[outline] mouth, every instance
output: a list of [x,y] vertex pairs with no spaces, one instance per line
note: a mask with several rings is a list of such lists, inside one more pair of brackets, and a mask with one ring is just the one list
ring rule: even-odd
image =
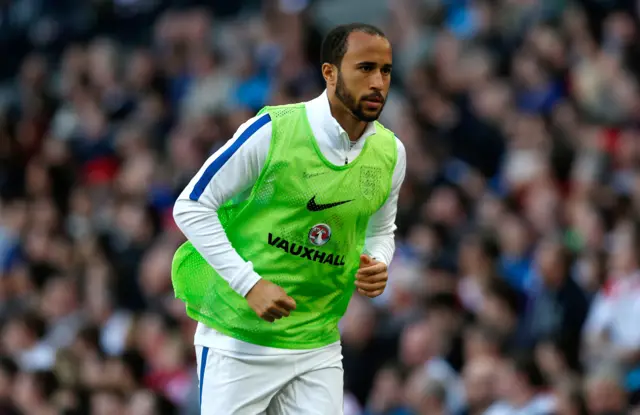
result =
[[375,98],[370,98],[372,99],[367,99],[363,100],[364,104],[369,109],[375,110],[373,109],[379,109],[382,105],[383,101],[381,99]]

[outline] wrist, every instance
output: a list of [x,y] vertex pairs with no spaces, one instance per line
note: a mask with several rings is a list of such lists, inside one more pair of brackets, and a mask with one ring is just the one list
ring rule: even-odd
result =
[[229,283],[230,287],[236,292],[244,298],[251,290],[262,278],[253,270],[252,262],[247,262],[246,267],[240,272],[234,276]]

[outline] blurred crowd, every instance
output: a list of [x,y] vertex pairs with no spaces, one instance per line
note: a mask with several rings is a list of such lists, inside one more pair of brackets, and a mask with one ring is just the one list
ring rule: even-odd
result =
[[171,215],[174,199],[208,156],[232,136],[236,128],[264,105],[309,100],[324,90],[318,61],[321,36],[333,24],[365,20],[383,27],[395,49],[392,89],[381,122],[396,132],[408,150],[408,171],[399,204],[396,258],[390,267],[390,284],[385,294],[372,302],[356,295],[342,323],[346,415],[608,415],[640,413],[640,127],[640,9],[635,1],[597,0],[244,0],[1,0],[0,5],[0,291],[0,414],[71,414],[110,415],[199,414],[193,342],[194,322],[185,317],[183,304],[173,298],[170,277],[171,256],[183,239]]

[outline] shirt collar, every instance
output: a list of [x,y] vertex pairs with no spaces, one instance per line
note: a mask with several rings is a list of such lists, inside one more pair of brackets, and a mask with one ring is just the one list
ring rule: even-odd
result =
[[[325,90],[321,95],[312,100],[307,103],[308,116],[311,127],[315,134],[322,132],[331,139],[339,143],[344,143],[345,141],[350,141],[348,135],[331,113],[327,91]],[[357,141],[356,146],[362,146],[366,138],[376,133],[376,127],[374,122],[369,122],[360,138]]]

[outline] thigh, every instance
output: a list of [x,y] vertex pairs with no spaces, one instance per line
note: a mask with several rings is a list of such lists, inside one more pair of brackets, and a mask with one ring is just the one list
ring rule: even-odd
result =
[[277,393],[269,405],[266,415],[343,415],[343,397],[344,373],[341,366],[331,366],[307,372],[297,377]]
[[268,357],[252,356],[245,359],[238,359],[221,354],[210,348],[196,346],[197,358],[201,415],[256,415],[263,414],[276,393],[292,378],[286,375],[285,368],[274,366]]

